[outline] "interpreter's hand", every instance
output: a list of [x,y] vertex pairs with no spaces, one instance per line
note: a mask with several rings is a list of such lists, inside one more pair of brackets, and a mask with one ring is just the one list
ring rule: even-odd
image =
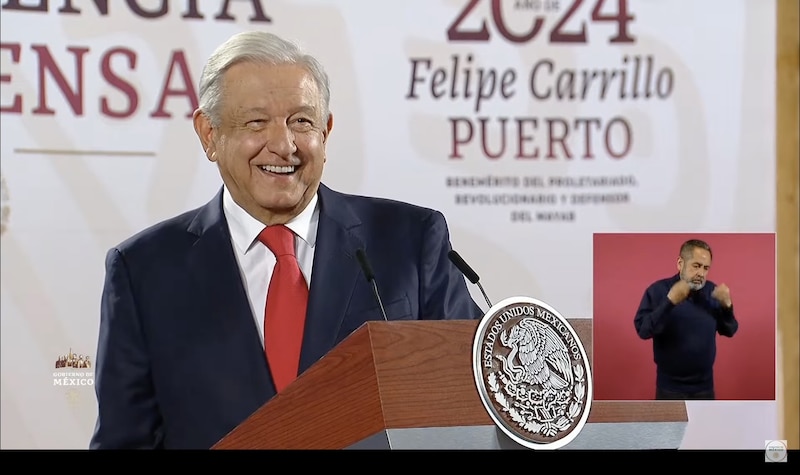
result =
[[689,296],[691,289],[688,283],[681,279],[676,282],[671,288],[667,296],[667,297],[675,306],[683,301]]
[[719,301],[723,307],[728,308],[732,306],[732,303],[730,294],[730,290],[726,284],[723,283],[716,286],[712,293],[712,297]]

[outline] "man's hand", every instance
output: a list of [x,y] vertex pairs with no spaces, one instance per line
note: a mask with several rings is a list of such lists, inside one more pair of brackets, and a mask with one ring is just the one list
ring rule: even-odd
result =
[[671,288],[667,296],[668,299],[675,305],[680,303],[687,298],[691,290],[689,284],[681,279],[676,282]]
[[731,308],[732,304],[729,287],[723,283],[716,286],[712,293],[712,297],[719,301],[721,305],[725,308]]

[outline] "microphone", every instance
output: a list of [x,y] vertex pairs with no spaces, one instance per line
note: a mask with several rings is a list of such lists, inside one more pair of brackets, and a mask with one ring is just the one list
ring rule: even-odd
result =
[[388,322],[388,320],[382,301],[379,294],[374,274],[368,260],[364,250],[360,248],[356,250],[356,257],[364,275],[368,283],[370,283],[372,287],[373,293],[380,308],[384,320]]
[[448,253],[448,257],[451,261],[464,275],[470,282],[477,285],[490,309],[493,306],[479,281],[479,276],[463,259],[456,250],[450,250]]

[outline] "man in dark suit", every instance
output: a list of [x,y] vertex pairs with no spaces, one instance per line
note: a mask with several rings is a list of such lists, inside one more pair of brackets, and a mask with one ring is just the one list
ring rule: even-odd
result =
[[655,400],[712,400],[716,398],[713,369],[716,357],[716,336],[732,337],[737,333],[739,325],[734,313],[730,290],[725,283],[716,284],[707,279],[712,261],[712,252],[709,244],[701,240],[691,239],[682,243],[677,260],[677,274],[651,283],[645,291],[634,319],[634,326],[641,339],[652,339],[656,374]]
[[443,215],[437,211],[391,200],[341,194],[321,184],[327,139],[333,126],[328,79],[319,63],[292,44],[265,32],[249,32],[235,35],[215,51],[204,68],[200,83],[200,105],[194,116],[195,129],[208,159],[217,164],[224,186],[208,204],[144,230],[108,252],[102,303],[95,383],[98,402],[98,417],[90,448],[209,448],[277,393],[274,358],[269,353],[270,326],[264,322],[277,256],[259,240],[267,228],[288,227],[294,240],[293,265],[301,271],[307,297],[305,320],[297,342],[302,341],[296,373],[302,373],[367,320],[382,320],[384,316],[355,256],[360,248],[368,254],[388,320],[478,318],[484,314],[469,295],[464,276],[448,261],[449,232]]

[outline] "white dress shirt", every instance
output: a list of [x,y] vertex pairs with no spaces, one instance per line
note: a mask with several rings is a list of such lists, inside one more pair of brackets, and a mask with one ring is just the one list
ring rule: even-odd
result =
[[[234,253],[238,263],[243,284],[247,294],[254,319],[263,347],[264,341],[264,315],[269,283],[276,261],[274,254],[256,238],[266,226],[254,218],[234,201],[228,189],[223,187],[223,210],[229,227]],[[319,218],[317,194],[316,193],[305,209],[296,217],[285,225],[295,233],[295,250],[300,269],[310,287],[313,259]]]

